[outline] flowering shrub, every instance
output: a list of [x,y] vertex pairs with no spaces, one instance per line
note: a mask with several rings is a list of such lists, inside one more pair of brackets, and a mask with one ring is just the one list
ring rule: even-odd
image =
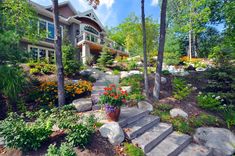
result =
[[122,90],[121,88],[116,87],[116,85],[115,84],[111,84],[103,89],[105,90],[103,94],[103,95],[100,96],[100,98],[99,102],[104,105],[105,105],[106,110],[109,111],[114,111],[116,107],[117,108],[121,107],[122,105],[126,103],[127,92]]
[[[79,81],[75,83],[69,82],[65,84],[65,98],[67,103],[69,103],[76,98],[77,98],[83,94],[90,92],[91,92],[92,88],[92,83],[87,81],[81,80],[79,80]],[[53,81],[51,82],[45,82],[40,85],[40,87],[41,97],[37,99],[38,102],[42,104],[48,104],[49,107],[52,107],[57,103],[58,97],[57,91],[58,92],[57,86],[57,82]]]
[[218,107],[223,101],[220,96],[217,96],[211,93],[203,94],[202,95],[201,91],[197,97],[197,99],[198,105],[202,108],[206,109],[210,109],[212,110],[218,108]]

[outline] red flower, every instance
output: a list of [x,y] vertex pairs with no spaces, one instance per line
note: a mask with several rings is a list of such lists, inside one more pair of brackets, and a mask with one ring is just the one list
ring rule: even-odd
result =
[[122,99],[122,102],[125,103],[126,103],[126,99]]
[[108,95],[108,92],[105,92],[102,94],[107,95]]
[[118,96],[114,96],[114,99],[118,99]]
[[117,86],[114,84],[110,84],[110,87],[115,88]]

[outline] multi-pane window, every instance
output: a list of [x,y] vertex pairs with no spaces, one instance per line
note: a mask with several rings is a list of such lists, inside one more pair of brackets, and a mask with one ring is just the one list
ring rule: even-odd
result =
[[48,34],[49,32],[48,37],[50,39],[54,39],[55,35],[55,33],[54,24],[50,23],[48,23]]
[[29,45],[29,52],[31,53],[32,59],[39,61],[40,60],[46,60],[50,63],[55,63],[55,51],[52,49],[50,49],[42,47],[35,46]]
[[[47,21],[43,20],[39,20],[39,27],[38,29],[39,33],[43,33],[46,32],[47,34],[46,38],[47,37],[49,39],[54,40],[55,38],[55,28],[54,23]],[[60,31],[61,38],[63,38],[63,26],[61,26],[59,27]]]

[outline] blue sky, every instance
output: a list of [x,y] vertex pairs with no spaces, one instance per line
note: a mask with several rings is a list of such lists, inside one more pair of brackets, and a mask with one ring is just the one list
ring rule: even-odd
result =
[[[100,0],[100,4],[96,10],[95,11],[97,15],[103,24],[110,27],[116,26],[124,20],[130,13],[134,12],[137,16],[141,16],[141,11],[140,0]],[[159,5],[158,0],[146,0],[145,3],[145,10],[146,16],[152,16],[154,19],[159,21],[160,13],[160,9]],[[75,9],[81,12],[85,11],[92,8],[93,7],[89,6],[86,0],[68,0],[71,2]],[[42,5],[51,5],[51,0],[31,0]],[[59,0],[59,2],[62,2],[66,0],[64,0]]]

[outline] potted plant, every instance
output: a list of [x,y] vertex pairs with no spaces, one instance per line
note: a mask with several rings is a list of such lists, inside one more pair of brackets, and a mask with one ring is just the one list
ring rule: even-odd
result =
[[127,92],[122,90],[122,89],[118,87],[114,84],[110,84],[110,85],[104,88],[104,93],[100,96],[99,103],[103,105],[104,105],[106,113],[108,119],[114,121],[118,121],[121,109],[120,111],[120,109],[122,105],[126,103]]

